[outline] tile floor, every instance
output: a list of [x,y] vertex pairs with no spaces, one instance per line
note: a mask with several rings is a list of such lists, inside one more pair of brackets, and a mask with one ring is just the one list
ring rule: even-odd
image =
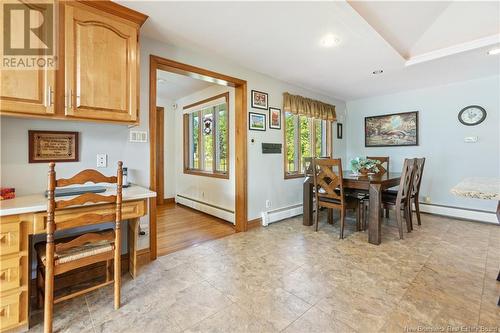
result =
[[[123,307],[117,311],[113,310],[112,288],[103,289],[55,306],[55,332],[284,332],[403,332],[463,328],[500,332],[500,308],[496,306],[500,291],[496,278],[500,265],[500,226],[467,222],[423,214],[423,224],[399,241],[394,221],[383,221],[383,243],[379,246],[370,245],[364,232],[354,233],[352,219],[344,240],[338,240],[338,226],[324,223],[316,234],[311,227],[302,226],[300,216],[262,228],[212,241],[165,256],[144,267],[136,281],[124,276],[122,291]],[[42,331],[43,325],[39,321],[31,331]]]

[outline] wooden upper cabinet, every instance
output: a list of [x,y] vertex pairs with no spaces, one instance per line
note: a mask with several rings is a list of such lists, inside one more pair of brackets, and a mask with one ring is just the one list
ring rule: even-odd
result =
[[78,3],[68,3],[65,8],[65,116],[100,120],[134,122],[138,120],[138,42],[138,28],[137,24]]
[[[45,115],[54,113],[54,87],[55,71],[52,69],[49,70],[45,69],[36,70],[30,69],[23,69],[19,68],[12,70],[0,69],[0,112],[8,114],[28,114]],[[25,30],[22,20],[11,20],[10,27],[13,35]],[[20,6],[25,5],[27,9],[44,10],[33,4],[17,2],[16,4]],[[46,30],[42,30],[38,33],[46,34]],[[36,15],[32,19],[39,19]],[[2,16],[0,22],[4,21]]]
[[54,113],[54,70],[1,70],[0,77],[0,111],[12,114],[26,114],[49,115]]

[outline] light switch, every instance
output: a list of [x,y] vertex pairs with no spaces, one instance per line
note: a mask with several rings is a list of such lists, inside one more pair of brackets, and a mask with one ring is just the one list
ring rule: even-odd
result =
[[97,154],[97,168],[106,168],[107,166],[107,154]]

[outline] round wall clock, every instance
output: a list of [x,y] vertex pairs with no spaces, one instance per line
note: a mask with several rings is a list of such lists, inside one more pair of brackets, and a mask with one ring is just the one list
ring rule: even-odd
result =
[[474,126],[479,124],[485,120],[487,114],[485,109],[483,107],[476,105],[471,105],[464,108],[459,112],[458,117],[459,121],[463,124],[469,126]]

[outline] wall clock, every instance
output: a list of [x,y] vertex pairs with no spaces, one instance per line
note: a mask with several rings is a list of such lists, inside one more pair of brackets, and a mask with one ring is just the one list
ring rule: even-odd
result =
[[479,124],[485,120],[487,114],[485,109],[483,107],[476,105],[471,105],[464,108],[459,112],[458,117],[459,121],[463,124],[469,126],[474,126]]

